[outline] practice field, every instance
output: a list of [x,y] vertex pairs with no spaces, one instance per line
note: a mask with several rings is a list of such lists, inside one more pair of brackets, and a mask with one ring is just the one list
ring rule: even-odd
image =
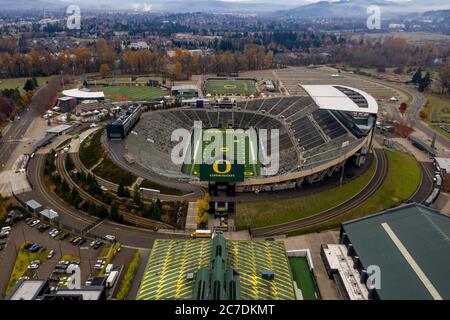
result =
[[256,84],[256,80],[246,79],[238,79],[234,80],[222,79],[209,79],[205,81],[204,90],[206,94],[217,95],[245,96],[248,96],[257,92]]
[[[0,79],[0,90],[7,89],[13,89],[18,88],[22,94],[23,93],[24,93],[23,87],[25,83],[28,78],[11,78],[7,79]],[[51,77],[52,76],[47,76],[49,77],[36,77],[39,86],[41,86],[47,82]]]
[[[195,176],[200,176],[200,163],[208,163],[208,159],[206,158],[202,160],[205,149],[214,142],[213,136],[216,134],[221,134],[223,138],[223,147],[221,151],[223,152],[223,159],[227,159],[226,153],[234,149],[234,158],[236,161],[240,159],[245,159],[244,170],[244,177],[252,177],[259,176],[261,167],[258,157],[258,147],[256,141],[252,141],[244,131],[238,130],[215,129],[205,130],[204,129],[202,137],[196,140],[193,138],[191,145],[192,162],[183,164],[183,173]],[[213,152],[211,156],[211,163],[221,157],[217,155]],[[227,147],[227,140],[231,139],[234,141],[234,147],[229,145]],[[243,150],[239,150],[238,145],[244,145]]]
[[168,93],[164,90],[158,88],[146,86],[113,86],[109,87],[96,87],[93,91],[103,91],[106,98],[115,101],[145,101],[154,99],[160,97],[166,96]]

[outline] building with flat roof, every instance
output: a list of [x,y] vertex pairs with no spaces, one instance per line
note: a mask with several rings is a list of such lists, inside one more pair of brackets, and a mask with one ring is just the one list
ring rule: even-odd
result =
[[46,130],[47,135],[52,134],[57,135],[61,135],[66,133],[70,130],[72,129],[72,125],[66,124],[62,125],[60,125],[53,127],[49,128],[51,129]]
[[226,240],[222,235],[217,235],[211,239],[175,240],[156,240],[154,244],[144,276],[137,296],[137,300],[166,300],[170,299],[191,300],[296,300],[292,276],[283,241],[240,241]]
[[180,96],[197,97],[199,96],[199,92],[200,92],[199,88],[195,85],[176,85],[171,88],[171,94],[174,96]]
[[97,285],[83,286],[76,288],[60,287],[56,292],[51,292],[48,280],[28,280],[22,279],[17,282],[5,299],[8,300],[105,300],[107,297],[106,286],[102,283]]
[[450,268],[450,216],[444,214],[419,204],[408,204],[372,215],[344,223],[341,228],[340,235],[341,242],[346,248],[345,255],[351,257],[353,261],[353,268],[358,270],[362,282],[366,282],[368,276],[367,271],[370,266],[377,266],[380,270],[380,288],[369,289],[367,298],[372,299],[394,300],[399,299],[407,300],[450,299]]
[[49,286],[47,280],[19,280],[9,294],[4,298],[7,300],[35,300],[49,290]]
[[124,139],[132,129],[136,125],[140,118],[142,109],[141,105],[133,105],[121,111],[116,119],[111,123],[106,126],[107,131],[107,135],[108,139]]

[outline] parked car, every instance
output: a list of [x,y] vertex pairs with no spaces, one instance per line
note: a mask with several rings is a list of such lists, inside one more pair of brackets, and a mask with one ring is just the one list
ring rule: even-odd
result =
[[33,222],[29,225],[32,227],[33,227],[40,223],[40,220],[33,220]]
[[47,256],[47,260],[48,259],[54,258],[53,257],[55,253],[55,250],[50,250],[50,251]]
[[70,234],[66,232],[62,233],[59,237],[59,240],[63,240],[67,238]]
[[31,223],[34,219],[30,217],[31,218],[27,218],[25,221],[25,222],[27,225],[31,224]]
[[31,263],[28,267],[28,269],[32,270],[37,269],[39,268],[39,264],[35,263]]
[[111,242],[115,242],[116,238],[115,236],[111,235],[106,235],[102,238],[105,240]]
[[82,238],[78,241],[77,245],[79,246],[83,245],[86,241],[86,240]]

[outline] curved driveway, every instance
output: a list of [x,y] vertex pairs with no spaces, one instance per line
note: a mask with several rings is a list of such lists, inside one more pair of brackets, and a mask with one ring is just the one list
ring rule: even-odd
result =
[[145,248],[151,248],[155,239],[184,238],[188,238],[188,234],[168,234],[160,232],[154,232],[147,230],[123,225],[104,220],[103,222],[99,220],[71,207],[56,195],[50,191],[45,182],[44,173],[44,165],[46,155],[37,155],[29,162],[28,169],[28,178],[34,190],[31,192],[17,196],[23,201],[34,199],[44,206],[52,209],[58,212],[61,224],[76,228],[82,230],[96,222],[99,222],[89,233],[96,236],[101,236],[107,234],[112,234],[116,236],[119,242],[126,246]]

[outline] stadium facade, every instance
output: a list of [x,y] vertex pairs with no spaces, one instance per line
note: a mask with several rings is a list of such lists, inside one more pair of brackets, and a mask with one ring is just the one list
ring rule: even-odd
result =
[[137,300],[292,300],[296,300],[296,294],[289,264],[283,241],[241,241],[227,240],[221,235],[215,235],[212,239],[170,240],[156,240],[152,249],[145,273],[137,296]]
[[184,179],[193,183],[202,183],[197,176],[186,174],[181,166],[172,163],[170,155],[175,143],[171,141],[171,135],[174,130],[181,128],[192,130],[195,121],[201,121],[204,128],[235,129],[278,129],[280,134],[278,155],[280,167],[277,175],[261,176],[248,175],[244,181],[235,183],[237,192],[250,191],[275,191],[301,187],[304,182],[313,183],[319,181],[340,171],[347,161],[351,161],[357,166],[363,165],[369,153],[378,111],[378,105],[375,99],[363,91],[350,87],[331,85],[302,86],[309,96],[289,96],[261,99],[245,99],[236,103],[231,109],[222,109],[212,105],[207,108],[188,107],[150,112],[143,115],[135,130],[139,134],[128,136],[125,142],[129,151],[139,164],[153,171],[172,178]]

